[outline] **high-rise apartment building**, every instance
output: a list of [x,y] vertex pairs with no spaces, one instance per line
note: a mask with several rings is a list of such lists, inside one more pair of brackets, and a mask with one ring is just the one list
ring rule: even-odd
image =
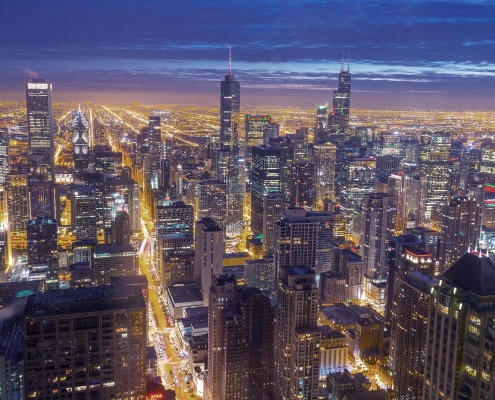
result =
[[450,180],[449,169],[449,162],[451,142],[451,136],[450,132],[423,132],[421,136],[421,148],[419,164],[419,175],[426,177],[425,208],[425,222],[430,222],[434,224],[439,224],[440,212],[441,208],[447,201],[450,190],[449,184]]
[[206,181],[199,182],[197,186],[197,198],[196,217],[199,219],[208,217],[209,218],[213,218],[223,228],[226,219],[227,211],[227,189],[225,183],[217,180],[204,180]]
[[261,147],[256,147],[252,149],[252,166],[251,189],[251,229],[254,234],[263,234],[264,197],[271,192],[278,192],[280,189],[280,150],[263,146]]
[[237,284],[234,277],[222,275],[213,280],[209,293],[208,324],[209,333],[208,358],[208,369],[206,377],[206,385],[205,398],[211,400],[224,400],[238,398],[254,400],[267,398],[268,394],[272,392],[272,386],[273,312],[270,299],[258,289],[253,287],[242,290]]
[[6,184],[7,180],[7,176],[10,171],[9,145],[9,128],[0,128],[0,185]]
[[313,399],[318,398],[318,386],[320,362],[320,353],[321,331],[317,328],[318,312],[318,300],[319,294],[314,271],[308,267],[285,266],[280,269],[277,281],[274,332],[274,400]]
[[494,397],[495,372],[491,366],[493,358],[493,344],[495,340],[495,329],[493,323],[495,316],[494,300],[495,296],[495,267],[489,258],[468,253],[463,256],[439,278],[439,283],[431,295],[428,332],[426,343],[426,352],[423,400],[471,399],[488,399]]
[[387,272],[387,242],[394,236],[395,228],[396,201],[394,196],[388,195],[384,193],[372,193],[363,195],[362,204],[361,233],[360,244],[360,255],[362,256],[366,266],[366,276],[380,279],[386,278]]
[[79,108],[75,115],[71,125],[72,133],[73,152],[74,172],[77,173],[87,171],[90,159],[89,148],[89,133],[90,127],[88,121]]
[[283,192],[268,192],[263,198],[263,228],[262,232],[263,238],[263,253],[266,255],[273,255],[274,247],[274,224],[280,220],[284,211],[287,206],[287,195]]
[[22,343],[24,358],[24,398],[34,398],[42,400],[83,399],[97,399],[108,400],[122,398],[131,398],[142,400],[146,399],[146,356],[147,334],[147,312],[140,286],[110,286],[64,290],[51,290],[29,297],[21,322],[23,336]]
[[424,367],[426,355],[431,292],[438,282],[431,278],[416,271],[403,275],[397,274],[394,296],[394,302],[391,327],[390,350],[390,364],[394,373],[394,390],[398,399],[418,400],[422,399],[424,382]]
[[10,233],[19,232],[26,232],[26,225],[29,219],[29,208],[28,185],[28,178],[27,174],[20,172],[10,172],[7,177],[7,185],[6,189],[7,193],[7,202],[9,219]]
[[218,277],[222,274],[224,246],[224,238],[222,229],[217,225],[213,219],[209,218],[204,218],[196,222],[195,235],[195,260],[194,264],[195,270],[195,281],[196,287],[202,291],[204,305],[207,306],[209,301],[209,289],[212,283],[212,276]]
[[273,295],[274,289],[273,285],[275,280],[274,273],[274,258],[270,256],[261,259],[245,260],[244,263],[244,279],[246,287],[253,287],[257,288],[270,297]]
[[312,270],[314,270],[316,263],[317,222],[308,220],[305,209],[301,208],[287,208],[284,213],[283,218],[274,224],[274,244],[275,280],[279,275],[279,271],[285,266],[302,265],[306,266]]
[[33,170],[33,175],[37,176],[39,180],[53,182],[55,181],[54,174],[54,124],[52,108],[52,87],[51,83],[47,83],[45,79],[33,79],[32,82],[26,82],[26,95],[27,113],[29,144],[29,162]]
[[467,252],[471,249],[475,251],[480,237],[481,221],[481,217],[480,206],[475,199],[463,196],[454,197],[446,204],[442,208],[442,220],[439,251],[440,273],[443,273]]

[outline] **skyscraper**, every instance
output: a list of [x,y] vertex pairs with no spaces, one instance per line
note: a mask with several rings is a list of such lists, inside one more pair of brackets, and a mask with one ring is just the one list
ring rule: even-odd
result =
[[333,93],[333,111],[335,115],[341,117],[339,125],[338,133],[343,133],[348,131],[349,127],[350,106],[351,80],[350,65],[348,62],[347,71],[344,70],[344,60],[342,60],[342,66],[339,75],[338,88]]
[[28,256],[28,265],[35,270],[40,266],[47,269],[52,267],[57,256],[57,247],[58,227],[56,221],[45,217],[38,217],[38,218],[28,221],[27,226]]
[[202,291],[204,305],[208,307],[209,301],[209,289],[212,283],[212,276],[219,277],[222,273],[223,264],[224,242],[222,229],[217,225],[213,219],[209,218],[204,218],[196,222],[195,237],[195,260],[194,264],[195,270],[195,286]]
[[287,197],[285,193],[281,192],[268,192],[263,198],[263,228],[262,232],[263,238],[263,253],[266,255],[273,255],[274,247],[274,224],[282,219],[282,214],[287,206]]
[[480,206],[477,201],[471,198],[462,196],[454,197],[446,204],[442,208],[442,221],[440,239],[440,249],[439,253],[440,273],[444,272],[466,253],[469,249],[476,250],[480,236],[481,222],[481,217]]
[[314,183],[315,173],[314,163],[298,163],[291,166],[290,205],[300,207],[313,207],[316,200],[316,188]]
[[136,286],[110,285],[112,286],[64,290],[49,290],[29,298],[21,321],[23,334],[22,345],[24,357],[24,398],[34,398],[42,400],[63,400],[74,394],[74,399],[109,399],[126,398],[144,399],[146,394],[147,311],[141,288]]
[[159,116],[149,116],[148,129],[148,138],[147,136],[148,141],[149,153],[158,155],[162,158],[164,155],[163,143],[161,133],[161,121]]
[[94,278],[93,280],[96,285],[105,285],[110,283],[110,278],[113,276],[122,276],[135,275],[139,274],[138,253],[134,248],[130,247],[111,246],[107,245],[101,245],[96,248],[94,255],[94,267],[93,272]]
[[269,147],[261,146],[252,149],[253,160],[252,165],[251,192],[251,229],[254,234],[262,234],[263,230],[263,217],[264,197],[271,192],[278,192],[280,189],[280,150]]
[[48,217],[52,219],[59,220],[60,208],[60,201],[58,185],[52,182],[37,182],[32,180],[29,186],[29,192],[30,218],[34,219],[39,216]]
[[5,184],[7,179],[7,175],[10,171],[9,152],[9,132],[8,128],[0,128],[0,185]]
[[318,399],[318,386],[320,362],[320,351],[321,331],[317,328],[318,300],[319,294],[313,269],[303,266],[285,266],[280,269],[277,281],[274,332],[274,400],[311,399]]
[[308,220],[305,208],[287,208],[283,214],[283,218],[274,224],[274,249],[275,271],[275,279],[278,279],[279,272],[284,266],[303,265],[314,271],[316,260],[317,222]]
[[113,220],[113,238],[112,242],[117,246],[124,247],[130,247],[130,237],[132,233],[130,220],[129,215],[124,208],[116,211],[114,222]]
[[238,147],[238,142],[236,145],[237,128],[237,124],[235,121],[235,115],[240,112],[240,83],[236,81],[235,76],[231,72],[231,50],[229,46],[229,64],[228,73],[221,83],[220,104],[220,127],[219,136],[213,136],[211,139],[211,149],[213,153],[215,162],[213,163],[216,165],[217,150],[223,150],[233,145]]
[[30,83],[26,82],[26,96],[29,142],[29,153],[28,157],[32,170],[32,174],[38,176],[40,180],[54,182],[54,123],[52,109],[52,87],[51,83],[47,83],[45,79],[33,79]]
[[10,232],[25,232],[27,223],[29,219],[29,208],[28,185],[28,179],[27,174],[20,172],[10,172],[7,177],[7,198]]
[[331,143],[323,143],[321,144],[315,143],[313,147],[314,155],[314,171],[315,175],[314,182],[316,189],[316,198],[315,207],[319,210],[323,210],[323,201],[326,199],[335,200],[335,173],[336,151],[336,146]]
[[467,253],[463,256],[439,278],[439,283],[432,293],[429,316],[429,326],[427,339],[424,388],[422,399],[428,400],[467,399],[493,398],[494,394],[495,372],[490,366],[493,359],[493,343],[495,339],[495,330],[493,324],[495,313],[493,300],[495,296],[495,267],[489,258]]
[[91,186],[76,187],[72,196],[72,204],[71,208],[72,214],[72,227],[76,234],[76,239],[79,241],[97,240],[97,224],[98,220],[97,209],[99,204],[99,200],[94,188]]
[[431,292],[438,282],[418,272],[412,272],[406,275],[397,275],[397,284],[395,288],[390,344],[391,353],[390,358],[390,364],[394,373],[394,388],[397,398],[411,400],[423,400],[423,388],[425,379],[424,372],[424,367],[427,351],[427,340]]
[[88,171],[90,155],[89,154],[89,131],[90,127],[88,121],[79,108],[75,115],[71,125],[72,131],[73,154],[74,172],[77,173]]
[[389,240],[394,236],[395,228],[396,203],[395,197],[382,193],[372,193],[363,195],[362,204],[361,229],[360,248],[360,255],[362,256],[366,266],[366,276],[381,279],[386,278],[387,270],[387,256],[386,247]]
[[[252,156],[252,150],[254,147],[266,145],[268,144],[266,140],[267,136],[267,132],[273,130],[273,124],[271,115],[245,115],[244,128],[245,133],[244,142],[244,157],[251,162]],[[270,137],[279,137],[273,135]]]
[[449,160],[451,143],[450,140],[451,132],[423,132],[421,136],[421,148],[419,166],[419,175],[426,177],[425,208],[425,222],[439,225],[440,209],[447,201],[450,190],[449,183],[450,179],[449,172]]
[[227,190],[226,185],[224,182],[216,180],[208,180],[197,183],[197,198],[196,217],[199,219],[207,217],[210,218],[214,218],[217,223],[222,227],[224,227],[227,213]]
[[206,381],[205,400],[219,400],[239,398],[253,400],[264,399],[271,392],[272,384],[273,313],[270,299],[261,293],[260,289],[253,288],[241,289],[237,285],[234,277],[222,275],[213,280],[209,293],[208,324],[209,329],[208,366]]

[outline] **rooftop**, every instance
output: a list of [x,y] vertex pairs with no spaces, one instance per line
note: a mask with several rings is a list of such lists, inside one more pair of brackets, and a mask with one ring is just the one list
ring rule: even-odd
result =
[[454,284],[460,287],[473,292],[478,295],[485,296],[495,295],[495,266],[488,257],[480,257],[471,253],[467,253],[462,257],[449,269],[443,274],[443,277]]
[[182,303],[203,302],[203,298],[201,293],[197,287],[191,284],[192,285],[183,285],[171,286],[167,288],[167,291],[174,304],[175,305],[179,305]]

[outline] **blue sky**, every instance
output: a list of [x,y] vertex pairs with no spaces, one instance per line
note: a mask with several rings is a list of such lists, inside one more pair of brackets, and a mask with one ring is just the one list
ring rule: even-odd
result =
[[227,47],[232,45],[233,71],[241,82],[243,103],[253,105],[295,105],[312,107],[329,101],[336,82],[342,52],[350,53],[352,78],[352,105],[359,107],[410,107],[452,109],[495,109],[495,1],[398,1],[282,0],[263,1],[135,0],[33,1],[17,0],[3,3],[0,19],[0,97],[4,99],[23,99],[23,82],[29,79],[28,70],[37,71],[53,83],[55,100],[109,100],[213,104],[218,103],[219,83],[227,69]]

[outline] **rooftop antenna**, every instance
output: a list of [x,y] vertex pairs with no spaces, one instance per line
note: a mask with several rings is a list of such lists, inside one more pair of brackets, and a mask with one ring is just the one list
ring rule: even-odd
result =
[[350,72],[350,51],[348,54],[348,67],[347,72]]
[[229,51],[228,66],[228,75],[231,75],[231,46],[229,46]]
[[81,112],[81,107],[79,102],[79,105],[78,110],[80,114]]
[[344,70],[344,53],[343,51],[342,59],[342,63],[340,72],[343,72]]

